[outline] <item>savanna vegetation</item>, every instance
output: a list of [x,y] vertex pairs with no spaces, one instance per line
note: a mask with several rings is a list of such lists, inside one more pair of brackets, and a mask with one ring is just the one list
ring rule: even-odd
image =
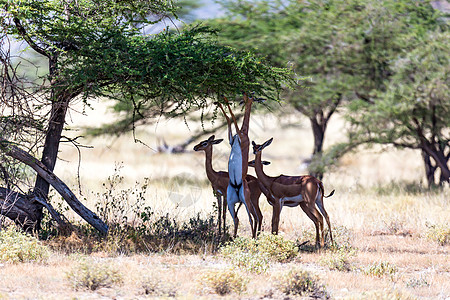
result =
[[[450,295],[449,163],[450,152],[448,11],[443,1],[359,1],[341,0],[306,2],[298,1],[221,1],[225,16],[197,23],[190,12],[200,4],[193,1],[86,1],[1,1],[1,14],[0,183],[0,299],[51,298],[216,298],[423,299],[447,299]],[[237,239],[218,233],[217,204],[205,172],[205,155],[190,150],[193,142],[214,133],[217,138],[228,139],[215,103],[230,99],[238,118],[243,91],[267,100],[253,105],[249,136],[259,144],[274,136],[274,143],[263,152],[263,158],[272,163],[263,169],[272,176],[280,174],[313,174],[323,180],[326,194],[336,189],[334,196],[323,200],[332,224],[334,244],[326,234],[326,246],[318,251],[314,246],[315,232],[311,221],[299,207],[282,209],[279,235],[270,235],[272,208],[262,195],[259,201],[263,216],[263,232],[254,240],[243,208]],[[224,143],[214,146],[213,168],[226,171],[230,147]],[[157,152],[159,139],[175,144],[188,141],[179,154]],[[191,19],[193,24],[178,23],[175,29],[165,25]],[[233,225],[228,214],[228,233]]]

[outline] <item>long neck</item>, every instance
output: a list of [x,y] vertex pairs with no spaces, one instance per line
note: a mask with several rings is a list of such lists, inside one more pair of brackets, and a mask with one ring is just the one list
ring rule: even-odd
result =
[[255,160],[255,171],[258,178],[263,185],[268,188],[271,186],[273,181],[271,177],[268,176],[264,173],[261,160],[262,152],[260,151],[256,153]]
[[248,97],[245,93],[244,95],[245,107],[244,117],[243,118],[243,123],[241,129],[241,133],[247,135],[248,135],[249,127],[250,116],[252,103],[253,103],[253,99]]
[[205,167],[208,179],[211,181],[214,181],[217,177],[218,176],[216,170],[215,172],[212,166],[212,146],[211,146],[205,149],[206,158],[205,161]]

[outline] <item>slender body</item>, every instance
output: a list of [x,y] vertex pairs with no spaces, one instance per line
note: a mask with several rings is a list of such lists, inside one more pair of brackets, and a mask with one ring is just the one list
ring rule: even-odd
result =
[[[207,140],[201,142],[193,148],[196,151],[205,151],[205,167],[208,179],[211,183],[214,192],[217,198],[218,206],[218,219],[219,233],[222,233],[221,225],[223,219],[223,231],[225,234],[226,224],[227,190],[229,183],[229,176],[228,172],[220,171],[215,171],[212,166],[212,153],[213,145],[222,142],[222,139],[216,140],[214,135]],[[248,174],[246,178],[250,191],[250,200],[255,209],[252,211],[253,217],[257,220],[252,227],[252,235],[253,233],[261,230],[262,222],[262,214],[259,207],[259,198],[261,194],[260,185],[255,177]],[[227,206],[233,219],[234,227],[234,237],[236,237],[238,228],[239,221],[237,215],[237,213],[242,203],[241,202],[237,209],[233,206]]]
[[[226,98],[225,99],[229,112],[233,121],[228,116],[220,103],[218,104],[224,115],[228,124],[228,136],[231,149],[228,166],[229,182],[227,189],[227,201],[230,213],[232,213],[233,220],[235,217],[232,212],[235,204],[241,202],[245,205],[249,218],[251,228],[255,228],[253,224],[262,222],[258,219],[253,220],[251,217],[257,215],[257,208],[252,205],[250,198],[250,191],[247,179],[249,148],[250,142],[248,136],[250,115],[253,99],[244,94],[245,111],[241,128],[238,127],[236,119]],[[232,123],[234,124],[236,132],[235,136],[232,133]],[[256,238],[256,231],[252,230],[252,236]]]
[[[324,233],[323,218],[315,206],[316,205],[325,218],[329,228],[331,241],[333,242],[331,227],[328,215],[323,205],[324,189],[322,182],[316,178],[308,175],[304,176],[288,176],[282,175],[275,177],[268,176],[264,173],[261,160],[262,150],[272,142],[272,138],[261,145],[256,145],[253,141],[253,147],[255,155],[255,169],[258,179],[263,186],[261,189],[264,194],[269,193],[271,197],[268,197],[273,204],[274,209],[272,221],[272,232],[278,233],[279,216],[281,212],[281,208],[284,206],[294,207],[300,205],[302,209],[313,222],[316,228],[316,247],[324,247]],[[324,197],[329,197],[334,194],[334,189],[329,195]]]

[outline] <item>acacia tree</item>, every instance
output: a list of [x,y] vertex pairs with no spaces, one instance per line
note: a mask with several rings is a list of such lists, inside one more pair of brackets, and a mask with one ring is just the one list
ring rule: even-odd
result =
[[[142,28],[174,13],[175,9],[171,1],[115,1],[111,0],[61,1],[10,1],[0,0],[2,35],[1,72],[2,88],[0,130],[1,175],[0,180],[5,186],[0,189],[0,213],[12,219],[24,227],[39,229],[42,218],[42,208],[47,207],[55,218],[63,225],[62,217],[53,209],[47,200],[50,184],[54,187],[77,213],[102,233],[108,230],[107,225],[81,203],[70,190],[53,172],[57,159],[59,144],[65,140],[63,135],[66,113],[74,101],[82,100],[87,106],[93,97],[104,97],[133,105],[135,114],[146,114],[151,117],[162,114],[173,116],[182,115],[193,109],[203,109],[208,103],[208,99],[215,96],[220,102],[222,94],[231,98],[243,91],[251,91],[273,100],[278,99],[281,83],[290,78],[288,70],[270,67],[262,60],[250,53],[237,51],[232,48],[219,45],[214,40],[215,32],[203,27],[191,27],[179,32],[164,31],[159,34],[147,36],[142,34]],[[21,76],[20,65],[28,59],[19,55],[13,44],[13,39],[24,42],[28,51],[33,51],[47,60],[48,66],[42,76],[26,77]],[[37,172],[35,184],[31,184],[29,166]],[[23,188],[31,188],[27,194]]]

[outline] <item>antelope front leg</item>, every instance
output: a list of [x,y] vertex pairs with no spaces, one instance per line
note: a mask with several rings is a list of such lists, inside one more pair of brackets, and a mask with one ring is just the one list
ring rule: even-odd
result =
[[273,206],[272,225],[272,234],[278,235],[276,234],[278,234],[280,218],[281,210],[281,203],[279,200],[275,200]]
[[219,237],[222,233],[222,229],[221,227],[222,221],[222,196],[218,193],[220,192],[216,192],[217,194],[217,200],[218,218],[218,229]]
[[227,232],[226,221],[226,217],[227,201],[226,196],[223,196],[223,205],[221,209],[222,209],[223,213],[222,215],[223,219],[223,231],[225,237]]

